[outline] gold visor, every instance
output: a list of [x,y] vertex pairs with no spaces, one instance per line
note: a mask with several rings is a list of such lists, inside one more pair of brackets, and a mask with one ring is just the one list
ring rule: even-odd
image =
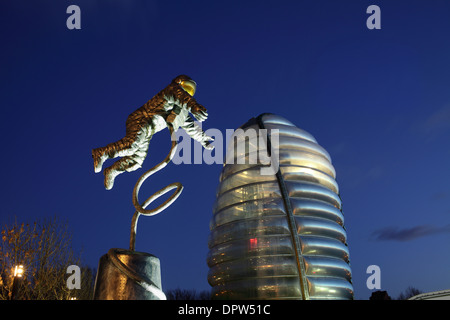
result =
[[181,81],[181,83],[180,83],[184,90],[190,94],[192,96],[194,96],[196,89],[196,83],[192,81]]

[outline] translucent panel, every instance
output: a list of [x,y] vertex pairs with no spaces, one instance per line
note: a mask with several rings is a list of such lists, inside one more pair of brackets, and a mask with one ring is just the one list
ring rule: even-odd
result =
[[269,183],[264,183],[247,185],[230,190],[218,196],[215,204],[214,211],[217,212],[223,209],[228,206],[247,201],[254,200],[272,198],[280,198],[281,196],[279,186],[277,182],[267,182]]
[[[220,180],[221,181],[225,180],[228,176],[235,174],[235,173],[250,169],[253,169],[259,171],[264,166],[260,164],[249,164],[248,162],[245,164],[235,164],[231,165],[229,164],[225,164],[223,168],[221,173]],[[270,165],[266,165],[267,167]]]
[[226,242],[224,243],[218,244],[211,248],[208,254],[208,264],[211,268],[214,265],[233,260],[245,259],[249,257],[258,257],[276,255],[291,255],[295,258],[292,242],[292,239],[290,235],[279,236],[278,234],[274,236],[262,236]]
[[338,240],[327,237],[313,236],[302,236],[300,239],[301,247],[301,251],[304,256],[326,256],[341,259],[347,263],[349,262],[349,253],[347,245],[342,242]]
[[262,150],[255,148],[248,148],[241,150],[245,152],[239,152],[228,154],[226,160],[226,164],[230,165],[240,165],[244,164],[259,165],[264,165],[269,163],[267,149],[265,148]]
[[210,233],[209,242],[209,247],[211,248],[219,244],[234,240],[243,239],[268,235],[283,235],[290,234],[290,231],[286,217],[282,216],[275,216],[271,217],[266,217],[258,219],[251,219],[241,220],[222,225],[216,228]]
[[280,136],[289,136],[296,137],[301,139],[308,140],[312,142],[317,143],[316,139],[310,134],[307,132],[299,128],[291,126],[281,125],[269,124],[265,124],[265,129],[270,130],[277,129],[279,133]]
[[315,235],[337,239],[345,244],[346,238],[346,233],[344,229],[339,225],[328,220],[319,218],[307,217],[303,217],[295,216],[295,220],[297,225],[297,231],[301,238],[304,235]]
[[226,164],[229,165],[247,165],[241,169],[252,168],[256,166],[264,165],[270,165],[271,160],[269,154],[266,149],[260,150],[261,149],[256,150],[252,149],[250,151],[246,150],[246,152],[235,155],[228,158]]
[[257,168],[252,168],[247,170],[239,171],[229,175],[225,178],[221,182],[217,191],[217,196],[231,189],[242,186],[254,183],[265,182],[270,182],[268,181],[276,182],[276,178],[275,175],[260,175],[260,167],[255,167]]
[[297,137],[287,136],[279,134],[279,148],[284,150],[291,150],[304,151],[322,156],[325,159],[331,163],[331,158],[328,152],[318,144],[311,141],[310,140],[300,139]]
[[309,199],[291,198],[290,201],[294,216],[311,217],[315,217],[329,220],[335,222],[343,227],[344,221],[344,217],[341,211],[334,206],[322,201],[313,199]]
[[[258,151],[258,146],[259,138],[258,140],[259,132],[259,128],[256,124],[249,127],[245,128],[245,130],[240,129],[236,129],[232,136],[229,139],[226,151],[225,163],[232,164],[240,164],[236,160],[236,158],[240,158],[252,151]],[[262,146],[265,148],[267,146]]]
[[321,256],[303,256],[305,263],[305,272],[308,277],[312,276],[317,277],[317,276],[341,278],[351,281],[351,274],[349,264],[339,259]]
[[308,277],[307,279],[310,290],[309,291],[309,299],[314,300],[338,299],[347,300],[353,299],[353,288],[350,282],[345,279],[340,278],[324,277]]
[[315,169],[303,166],[285,165],[280,165],[280,171],[285,181],[300,181],[313,182],[321,185],[329,189],[335,193],[339,195],[339,188],[335,180],[330,176],[322,172]]
[[278,116],[274,114],[266,114],[262,116],[262,121],[265,125],[266,126],[270,124],[280,125],[291,126],[295,127],[295,125],[290,121],[282,117]]
[[299,280],[298,276],[293,276],[289,277],[278,277],[256,278],[248,278],[237,281],[223,282],[219,285],[212,287],[212,297],[216,299],[224,299],[241,300],[250,299],[255,300],[278,299],[290,299],[294,298],[299,299],[302,297],[301,293]]
[[228,206],[224,209],[217,212],[213,217],[210,222],[210,228],[212,229],[218,226],[231,222],[238,220],[259,218],[260,217],[274,215],[286,215],[283,199],[279,198],[266,198],[261,200],[243,202]]
[[295,150],[287,150],[279,149],[279,161],[280,165],[291,165],[304,166],[318,170],[334,178],[336,177],[335,170],[331,163],[319,155],[307,152]]
[[294,198],[293,197],[301,199],[315,199],[323,201],[328,203],[334,206],[338,209],[341,209],[341,201],[338,195],[333,192],[329,189],[313,183],[300,182],[296,181],[286,181],[285,184],[290,198]]
[[285,276],[289,277],[293,276],[298,278],[298,272],[296,259],[294,255],[285,256],[275,255],[265,256],[255,258],[247,258],[240,260],[229,261],[219,264],[217,264],[210,268],[208,280],[211,285],[215,285],[225,282],[241,280],[255,277],[262,278],[273,277],[275,276],[280,277]]

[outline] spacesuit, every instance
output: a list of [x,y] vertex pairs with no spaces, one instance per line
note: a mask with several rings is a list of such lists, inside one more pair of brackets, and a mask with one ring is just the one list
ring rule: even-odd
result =
[[203,130],[195,123],[193,118],[188,114],[191,113],[199,123],[207,119],[207,110],[193,98],[196,90],[196,83],[189,77],[185,75],[181,75],[173,79],[168,86],[157,94],[141,107],[129,115],[126,121],[126,136],[120,140],[104,147],[93,149],[92,154],[94,162],[94,169],[96,173],[100,172],[105,161],[113,158],[122,157],[112,165],[104,170],[105,179],[104,184],[107,190],[112,189],[116,177],[125,171],[129,172],[140,169],[147,155],[149,143],[153,135],[167,127],[172,132],[177,131],[180,127],[184,129],[190,137],[199,142],[204,147],[211,150],[213,148],[210,144],[213,139],[205,134]]

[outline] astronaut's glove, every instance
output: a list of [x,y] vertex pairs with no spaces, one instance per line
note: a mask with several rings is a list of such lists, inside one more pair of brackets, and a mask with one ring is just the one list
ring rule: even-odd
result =
[[201,144],[205,149],[209,150],[213,150],[214,148],[214,146],[210,144],[214,141],[214,138],[208,136],[204,136],[206,137],[202,140]]
[[205,121],[208,117],[208,114],[206,108],[198,104],[193,107],[192,107],[190,111],[197,121],[201,122]]

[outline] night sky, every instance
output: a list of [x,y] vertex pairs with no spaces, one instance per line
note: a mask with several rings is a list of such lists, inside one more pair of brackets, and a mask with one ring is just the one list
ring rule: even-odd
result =
[[[11,222],[14,216],[25,222],[56,216],[69,222],[75,250],[81,250],[85,263],[96,268],[100,257],[111,248],[128,248],[131,219],[134,212],[131,196],[134,185],[142,173],[166,157],[171,145],[169,133],[165,130],[153,136],[143,169],[117,177],[113,190],[104,190],[102,173],[94,174],[91,150],[124,137],[126,117],[151,98],[179,74],[187,74],[197,82],[196,100],[208,109],[209,117],[202,128],[234,129],[263,112],[279,114],[313,135],[332,157],[342,197],[356,299],[368,299],[372,292],[366,286],[368,265],[378,265],[381,269],[381,288],[394,298],[411,285],[424,292],[450,289],[450,17],[450,1],[196,1],[103,0],[45,1],[2,0],[0,4],[1,193],[0,224]],[[142,200],[169,183],[180,181],[184,186],[184,192],[169,209],[154,217],[140,217],[135,250],[152,253],[161,259],[163,289],[184,289],[209,290],[206,259],[210,219],[222,164],[171,164],[147,180],[139,193]],[[81,30],[68,30],[66,8],[73,3],[81,8]],[[366,8],[373,3],[381,8],[381,29],[368,30]]]

